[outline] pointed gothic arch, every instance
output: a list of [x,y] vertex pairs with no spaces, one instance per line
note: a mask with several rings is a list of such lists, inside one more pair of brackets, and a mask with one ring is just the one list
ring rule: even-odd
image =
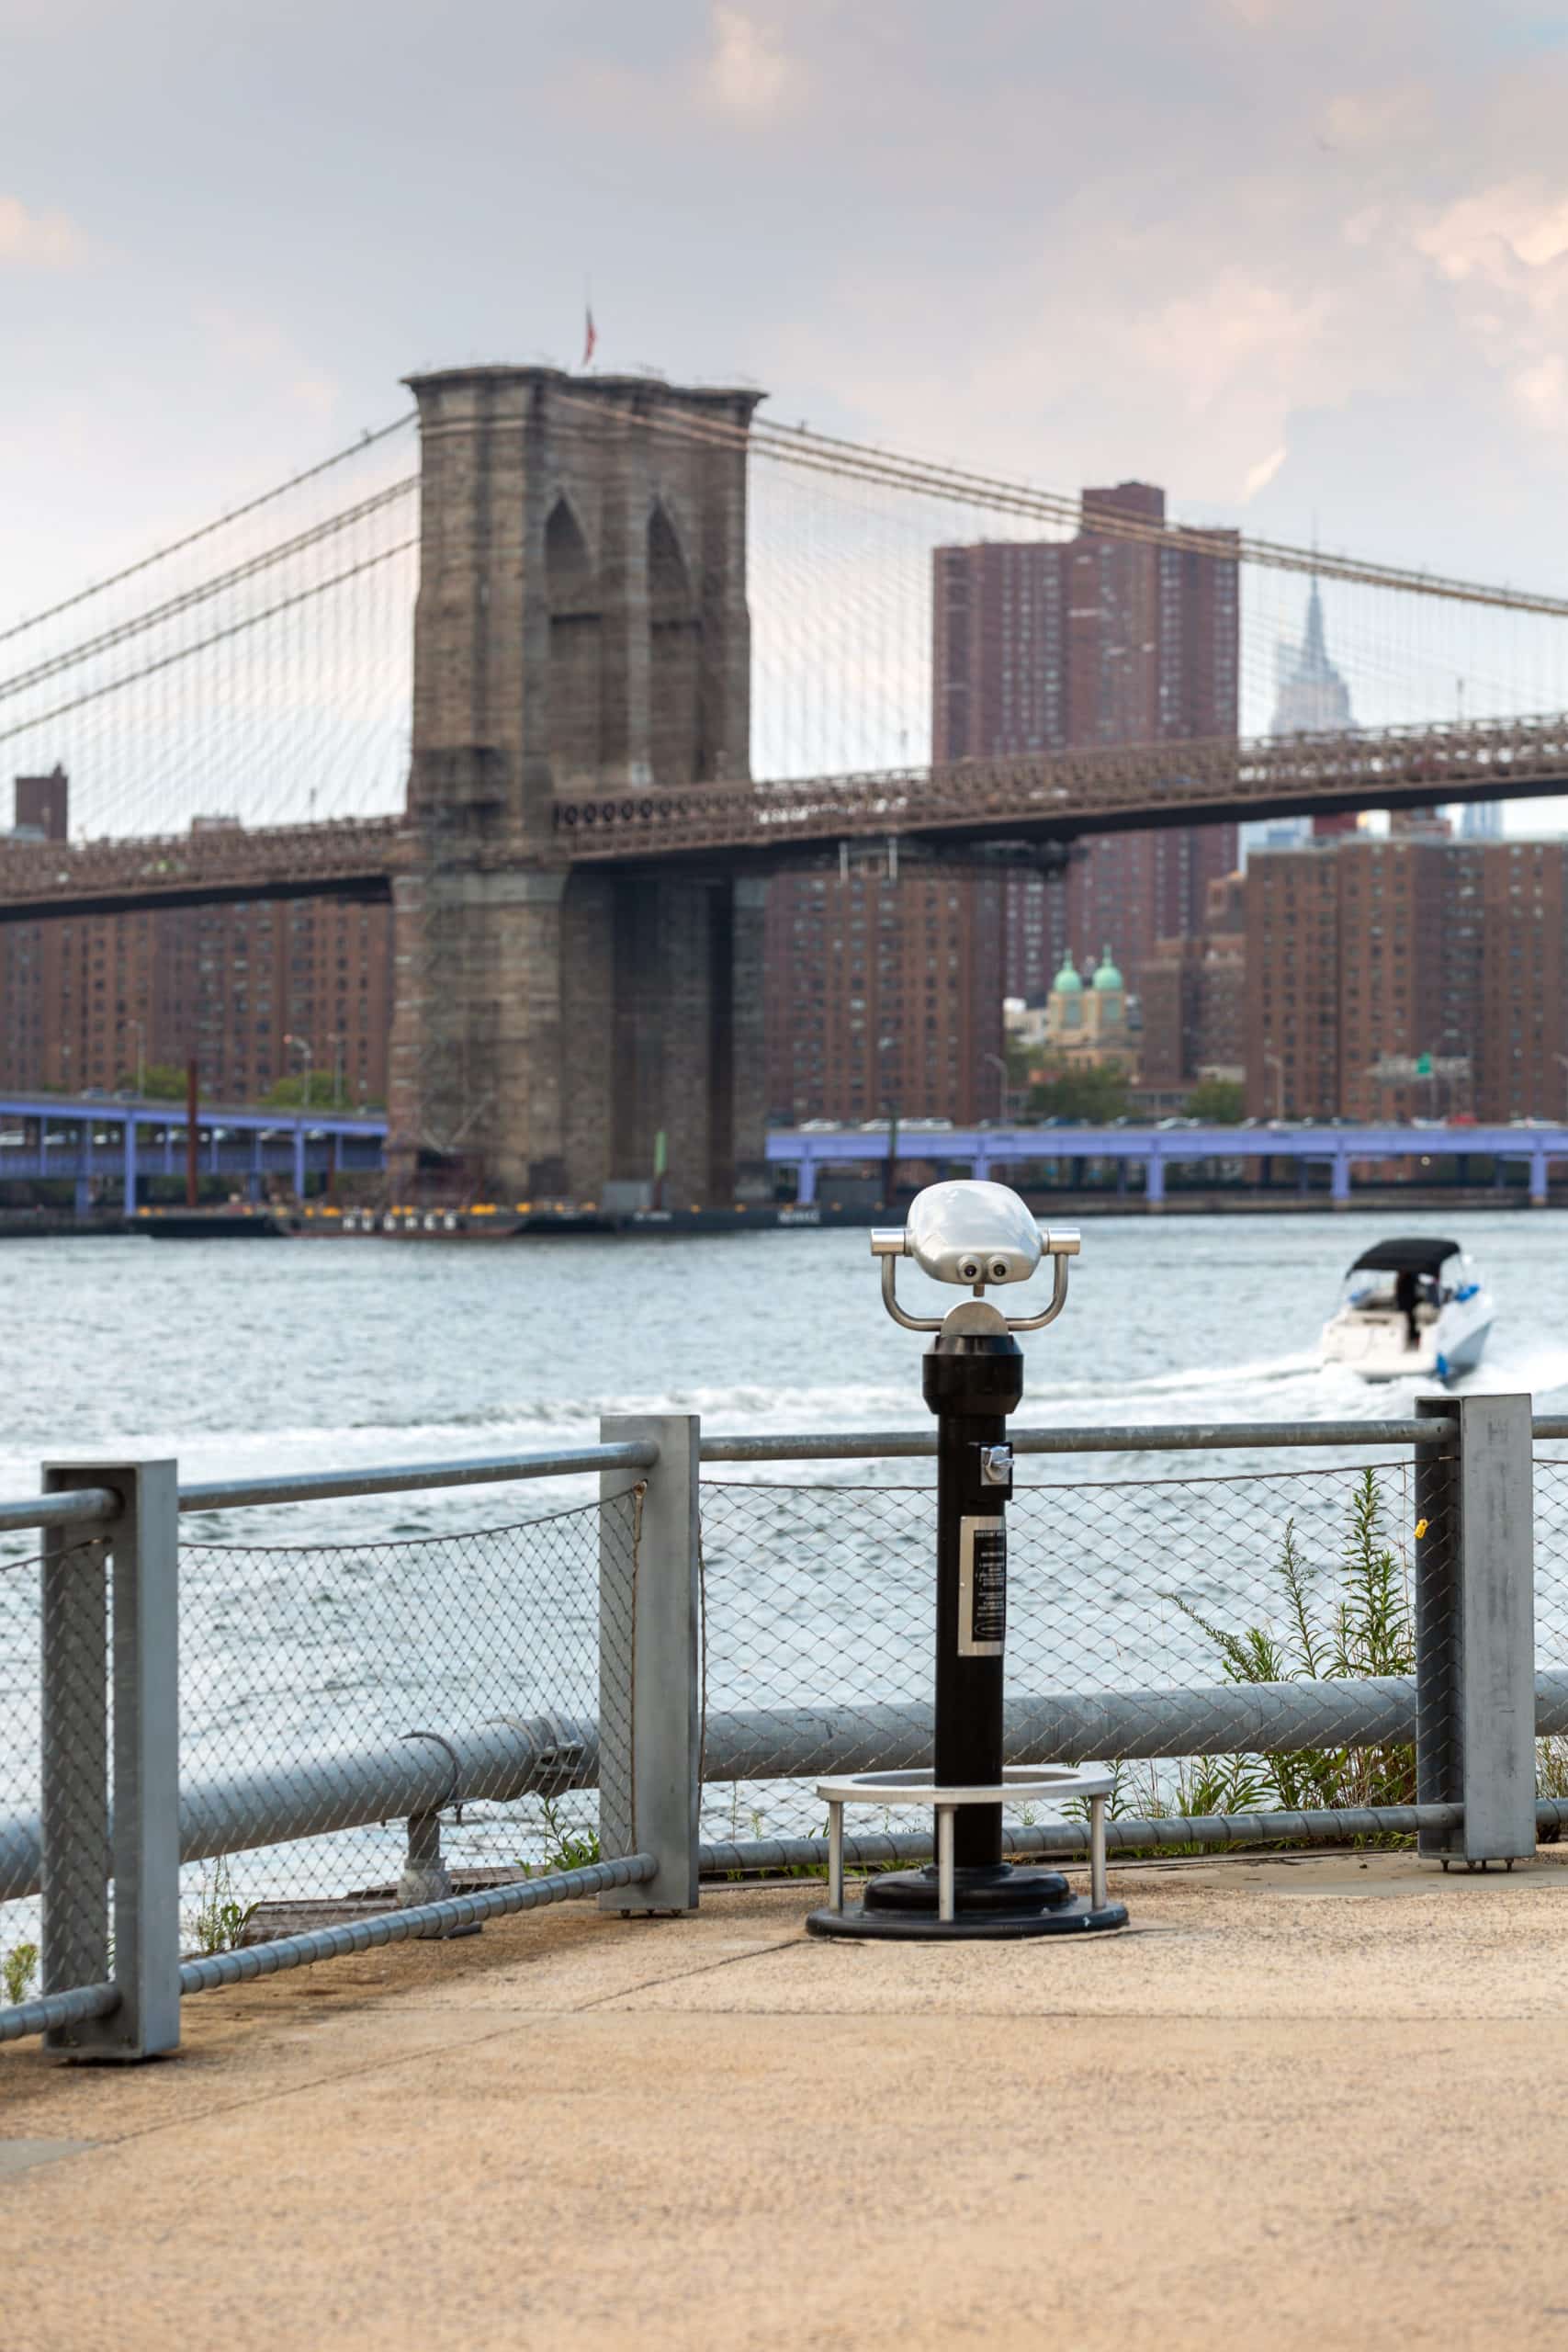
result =
[[682,784],[699,779],[706,773],[702,750],[700,666],[702,632],[699,609],[689,568],[675,526],[662,501],[655,499],[648,521],[647,570],[649,640],[649,718],[650,761],[656,784]]
[[598,576],[586,538],[571,503],[564,492],[557,496],[546,522],[544,566],[549,634],[549,695],[548,733],[554,782],[558,789],[597,781],[602,749],[602,616]]

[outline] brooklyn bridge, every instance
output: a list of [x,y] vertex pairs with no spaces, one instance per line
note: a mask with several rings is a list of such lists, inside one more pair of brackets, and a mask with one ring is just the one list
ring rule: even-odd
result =
[[[948,505],[1014,531],[1070,528],[1076,511],[1061,495],[760,422],[753,390],[679,388],[649,377],[570,377],[544,368],[472,367],[412,379],[413,416],[0,636],[35,647],[0,687],[0,740],[36,766],[64,759],[89,814],[81,838],[0,841],[0,921],[313,895],[389,901],[395,928],[389,1153],[395,1186],[461,1168],[504,1193],[588,1196],[666,1156],[681,1198],[725,1201],[763,1159],[761,918],[769,875],[863,851],[1050,870],[1080,838],[1127,830],[1568,794],[1568,712],[1526,707],[1533,679],[1556,686],[1552,660],[1521,659],[1497,684],[1488,715],[1421,714],[1374,727],[1268,736],[1188,734],[1168,714],[1143,737],[976,756],[812,764],[835,692],[846,745],[904,751],[897,614],[876,572],[875,514]],[[1264,577],[1337,579],[1377,611],[1463,613],[1493,631],[1513,620],[1555,648],[1568,601],[1196,527],[1159,525],[1160,544]],[[766,644],[753,632],[759,478],[837,497],[829,526],[798,526],[792,575],[773,563]],[[776,743],[803,709],[784,774],[753,775],[761,697]],[[343,482],[357,492],[298,525],[300,501]],[[1398,672],[1402,649],[1386,627],[1368,632],[1385,671]],[[398,672],[412,603],[412,671]],[[199,821],[214,801],[243,820]],[[1150,536],[1134,516],[1103,527]]]

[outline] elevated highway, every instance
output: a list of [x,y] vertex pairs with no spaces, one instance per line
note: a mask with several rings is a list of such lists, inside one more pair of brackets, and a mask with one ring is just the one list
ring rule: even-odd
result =
[[1292,1160],[1329,1169],[1331,1198],[1342,1208],[1351,1201],[1351,1172],[1356,1164],[1483,1158],[1528,1167],[1531,1204],[1545,1205],[1551,1162],[1568,1160],[1568,1125],[1351,1126],[1045,1127],[1037,1125],[942,1129],[899,1125],[892,1136],[886,1125],[875,1128],[774,1129],[766,1137],[769,1165],[796,1170],[798,1203],[807,1206],[821,1197],[830,1171],[889,1159],[942,1166],[1005,1181],[1018,1165],[1053,1160],[1093,1160],[1141,1174],[1145,1203],[1153,1210],[1165,1201],[1167,1171],[1174,1166],[1216,1160]]

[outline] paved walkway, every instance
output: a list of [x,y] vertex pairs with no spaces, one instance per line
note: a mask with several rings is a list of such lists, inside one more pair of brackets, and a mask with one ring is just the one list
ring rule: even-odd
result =
[[34,2050],[0,2053],[0,2197],[6,2243],[0,2337],[21,2352],[371,2346],[566,2352],[634,2345],[658,2352],[1066,2347],[1066,2352],[1279,2351],[1568,2346],[1568,1857],[1507,1876],[1440,1877],[1404,1859],[1131,1867],[1112,1872],[1136,1924],[1121,1938],[969,1949],[816,1944],[801,1929],[818,1886],[716,1893],[694,1921],[624,1925],[582,1907],[490,1926],[479,1939],[379,1952],[186,2004],[183,2056],[138,2070],[54,2069]]

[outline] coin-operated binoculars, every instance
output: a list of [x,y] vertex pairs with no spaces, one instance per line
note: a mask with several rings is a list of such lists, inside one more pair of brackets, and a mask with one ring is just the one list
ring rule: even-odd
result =
[[[829,1902],[807,1920],[812,1933],[865,1938],[1018,1938],[1120,1928],[1128,1913],[1106,1897],[1103,1815],[1111,1777],[1103,1768],[1003,1766],[1003,1677],[1007,1613],[1006,1505],[1012,1493],[1012,1455],[1005,1422],[1022,1398],[1022,1353],[1013,1334],[1045,1328],[1066,1306],[1069,1261],[1080,1250],[1077,1231],[1042,1231],[1018,1194],[997,1182],[970,1181],[938,1183],[916,1196],[903,1231],[874,1230],[871,1246],[880,1263],[886,1310],[905,1328],[938,1335],[923,1358],[923,1393],[939,1426],[934,1770],[863,1773],[818,1784],[829,1809]],[[842,1815],[845,1804],[926,1806],[936,1811],[936,1866],[870,1878],[862,1906],[844,1906]],[[1060,1871],[1003,1862],[1002,1804],[1066,1798],[1087,1799],[1091,1819],[1091,1894],[1075,1897]],[[897,1299],[896,1266],[908,1256],[928,1275],[971,1292],[942,1318],[910,1316]],[[985,1296],[987,1289],[1027,1282],[1047,1257],[1053,1268],[1052,1298],[1039,1312],[1009,1318]]]

